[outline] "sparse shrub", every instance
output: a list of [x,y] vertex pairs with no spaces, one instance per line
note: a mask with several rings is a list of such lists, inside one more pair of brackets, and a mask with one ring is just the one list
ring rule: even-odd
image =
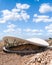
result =
[[48,39],[52,39],[51,37]]

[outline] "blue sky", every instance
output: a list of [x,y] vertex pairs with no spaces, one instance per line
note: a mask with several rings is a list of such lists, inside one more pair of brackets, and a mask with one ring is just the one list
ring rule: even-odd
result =
[[33,38],[38,37],[39,38],[46,39],[50,37],[52,37],[52,0],[0,0],[0,38],[1,38],[5,36],[13,36],[26,39],[29,38]]

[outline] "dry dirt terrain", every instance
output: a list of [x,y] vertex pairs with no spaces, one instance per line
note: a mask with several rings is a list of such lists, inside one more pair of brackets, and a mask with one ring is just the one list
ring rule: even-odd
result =
[[[3,42],[0,42],[0,65],[52,65],[52,49],[47,49],[47,47],[44,51],[42,48],[42,52],[38,52],[40,51],[39,49],[37,53],[32,54],[34,53],[30,54],[23,54],[23,55],[15,53],[7,53],[3,52],[2,48],[4,44]],[[52,41],[52,40],[48,40],[48,41],[50,44],[51,46],[52,44],[51,45]],[[36,49],[35,51],[37,51]]]

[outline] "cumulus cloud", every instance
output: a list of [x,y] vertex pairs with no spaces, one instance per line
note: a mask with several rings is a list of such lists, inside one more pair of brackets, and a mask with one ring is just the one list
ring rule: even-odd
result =
[[10,24],[6,27],[11,28],[15,28],[17,26],[13,24]]
[[12,24],[8,24],[10,25],[7,25],[7,29],[3,31],[6,33],[16,33],[14,34],[18,33],[21,33],[21,29],[20,28],[16,28],[16,25]]
[[16,6],[18,9],[28,9],[30,6],[27,4],[25,4],[17,3]]
[[45,15],[40,15],[34,14],[33,22],[52,22],[52,17]]
[[52,33],[52,24],[51,24],[47,26],[45,26],[45,29],[48,31],[46,32]]
[[41,13],[52,12],[52,6],[48,3],[45,3],[41,4],[41,5],[39,9],[40,14]]
[[12,24],[8,24],[10,25],[7,25],[7,29],[3,31],[6,33],[10,33],[15,31],[15,29],[14,29],[16,25]]
[[31,16],[27,14],[26,9],[27,9],[31,6],[27,4],[25,4],[17,3],[15,7],[16,8],[14,8],[10,10],[7,9],[5,10],[0,11],[2,12],[2,17],[0,19],[0,23],[4,23],[11,20],[13,21],[20,20],[21,21],[22,20],[27,21],[30,17]]
[[43,30],[33,29],[28,28],[23,30],[25,31],[25,32],[30,34],[33,35],[42,35]]

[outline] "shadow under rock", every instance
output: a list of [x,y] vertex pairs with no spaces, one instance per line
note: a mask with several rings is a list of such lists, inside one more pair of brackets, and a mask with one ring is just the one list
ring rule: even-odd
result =
[[9,48],[6,48],[7,51],[2,50],[7,53],[9,53],[13,54],[11,53],[16,54],[21,56],[34,54],[46,51],[48,48],[46,47],[39,47],[39,49],[31,49],[31,50],[28,48],[26,48],[22,50],[18,50],[14,49],[16,50],[12,49],[17,47],[13,47]]
[[26,50],[20,51],[23,53],[15,53],[18,55],[22,56],[34,54],[40,53],[45,51],[49,49],[46,47],[40,47],[40,49],[36,50],[32,50],[30,51]]

